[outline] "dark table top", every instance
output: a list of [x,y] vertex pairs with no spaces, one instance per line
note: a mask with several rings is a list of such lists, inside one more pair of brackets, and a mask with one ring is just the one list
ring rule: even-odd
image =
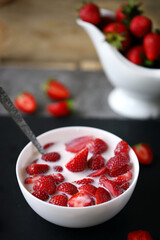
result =
[[153,163],[149,166],[141,166],[139,178],[135,191],[130,200],[123,210],[116,216],[110,220],[97,226],[81,229],[74,229],[57,226],[48,222],[37,215],[29,206],[21,194],[16,178],[15,169],[17,157],[22,149],[28,142],[24,135],[10,118],[0,116],[0,131],[1,135],[0,146],[1,171],[0,192],[0,239],[5,240],[16,239],[29,240],[36,239],[40,240],[45,239],[60,239],[69,240],[96,239],[103,238],[111,240],[126,240],[128,232],[141,229],[146,230],[150,232],[154,240],[160,239],[160,224],[159,220],[160,212],[160,153],[159,141],[160,125],[160,120],[154,120],[142,121],[103,119],[84,119],[71,117],[60,119],[56,119],[44,117],[27,117],[26,120],[29,124],[36,135],[38,135],[48,130],[58,127],[75,125],[96,127],[107,130],[119,136],[125,140],[131,145],[141,142],[146,142],[150,144],[154,153],[154,158]]

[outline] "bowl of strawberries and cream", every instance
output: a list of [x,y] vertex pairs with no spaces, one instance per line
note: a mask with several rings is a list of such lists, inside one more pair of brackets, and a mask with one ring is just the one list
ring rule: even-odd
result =
[[137,158],[134,152],[126,142],[113,134],[100,129],[88,127],[77,126],[75,127],[67,127],[55,129],[40,135],[38,139],[46,151],[45,155],[40,155],[31,142],[23,149],[18,158],[16,168],[17,179],[21,190],[27,202],[35,212],[48,221],[61,226],[77,228],[96,225],[108,220],[114,216],[126,205],[132,194],[137,182],[139,171],[139,166]]

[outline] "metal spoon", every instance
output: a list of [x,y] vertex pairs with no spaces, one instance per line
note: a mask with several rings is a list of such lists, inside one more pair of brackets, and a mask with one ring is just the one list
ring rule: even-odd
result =
[[21,114],[16,108],[6,93],[3,89],[4,88],[0,87],[0,101],[4,107],[8,112],[17,125],[18,125],[23,132],[34,145],[37,149],[42,155],[46,153],[45,152],[43,148],[40,144],[32,131],[28,125],[23,118]]

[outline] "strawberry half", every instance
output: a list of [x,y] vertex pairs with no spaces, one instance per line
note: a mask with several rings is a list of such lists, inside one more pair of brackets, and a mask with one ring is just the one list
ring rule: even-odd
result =
[[120,185],[127,182],[131,180],[132,176],[132,175],[131,171],[128,171],[128,172],[124,174],[119,176],[116,178],[112,179],[112,181]]
[[56,152],[49,152],[51,153],[47,153],[43,155],[42,155],[41,159],[42,157],[42,160],[52,162],[58,161],[60,158],[60,154]]
[[94,185],[90,184],[86,184],[81,186],[78,188],[82,193],[82,191],[90,194],[94,196],[97,189]]
[[70,141],[65,144],[66,148],[65,147],[66,151],[67,151],[71,152],[76,153],[80,151],[88,145],[86,144],[90,144],[88,143],[92,142],[93,138],[90,136],[81,136],[83,137],[79,137],[74,139]]
[[32,94],[27,92],[24,92],[22,93],[17,97],[14,99],[14,103],[17,108],[21,111],[25,113],[30,114],[34,112],[35,112],[36,108],[37,108],[37,104],[35,99],[33,95]]
[[48,81],[47,82],[44,86],[44,90],[45,90],[48,96],[49,97],[54,100],[64,100],[70,97],[70,90],[69,92],[68,88],[58,81],[53,79],[52,79]]
[[90,152],[94,155],[101,154],[107,150],[108,148],[108,147],[107,143],[102,140],[103,139],[97,138],[95,139],[88,144],[87,146]]
[[24,182],[26,184],[32,184],[36,182],[40,177],[40,175],[36,175],[32,177],[27,177]]
[[127,164],[129,163],[129,157],[124,155],[117,155],[113,157],[112,157],[108,160],[106,165],[108,170],[108,172],[112,173],[117,171]]
[[94,173],[89,174],[88,177],[97,177],[102,175],[106,173],[107,171],[107,167],[106,166],[104,167],[103,168],[93,172]]
[[89,159],[87,165],[88,163],[88,168],[92,169],[93,170],[97,170],[103,168],[105,164],[105,159],[100,155],[95,155],[97,156],[93,156]]
[[99,179],[99,183],[105,187],[112,195],[113,197],[117,197],[123,193],[123,191],[121,187],[117,184],[114,182],[110,180],[104,175]]
[[103,188],[102,187],[98,187],[95,194],[96,202],[96,204],[100,204],[108,201],[111,200],[111,197],[109,192]]
[[57,117],[62,117],[67,116],[72,112],[73,102],[72,100],[67,100],[69,101],[64,101],[56,102],[48,104],[47,104],[46,108],[49,114],[50,113],[52,116]]
[[152,149],[151,148],[148,144],[143,143],[139,143],[141,144],[138,144],[132,147],[134,151],[137,156],[138,159],[140,163],[145,164],[147,165],[152,163],[153,157]]
[[123,156],[123,154],[128,156],[128,155],[130,148],[128,144],[128,143],[123,140],[121,140],[117,145],[114,151],[115,155],[117,155],[122,154]]
[[77,153],[72,160],[69,161],[65,166],[69,171],[74,172],[78,172],[83,171],[86,167],[87,163],[88,149],[89,148],[84,148],[84,149]]
[[47,193],[39,190],[37,190],[33,192],[32,195],[41,200],[44,201],[48,200],[49,196]]
[[57,196],[53,196],[49,201],[50,204],[52,204],[60,206],[67,206],[68,201],[68,197],[65,195],[55,195]]
[[68,204],[69,202],[69,207],[86,207],[88,206],[95,205],[95,203],[91,195],[85,192],[78,192],[78,193],[74,195],[69,199]]
[[63,182],[65,183],[61,183],[57,188],[57,190],[68,194],[71,195],[73,195],[77,193],[78,191],[76,186],[68,182]]
[[148,231],[140,230],[136,231],[133,231],[128,234],[127,239],[128,240],[152,240],[153,239]]
[[100,14],[99,7],[96,5],[92,3],[87,3],[85,4],[84,4],[82,8],[79,11],[79,16],[82,20],[93,24],[96,25],[100,22]]
[[114,171],[109,171],[108,169],[108,172],[107,172],[110,177],[116,177],[122,175],[126,173],[132,169],[132,164],[127,164],[125,165],[120,168],[118,168],[118,169]]
[[56,187],[54,178],[50,175],[45,175],[47,176],[42,176],[34,183],[33,190],[36,191],[46,192],[46,193],[51,195],[52,194],[56,191]]
[[34,175],[38,174],[45,173],[49,170],[49,166],[46,164],[31,164],[27,166],[26,169],[27,173],[30,175]]

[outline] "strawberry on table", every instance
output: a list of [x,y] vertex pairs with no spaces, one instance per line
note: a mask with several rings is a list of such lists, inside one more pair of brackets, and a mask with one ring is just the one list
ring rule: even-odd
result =
[[148,231],[142,230],[136,230],[138,231],[133,231],[128,234],[127,240],[152,240],[153,239]]
[[69,207],[85,207],[93,205],[95,205],[95,203],[91,195],[85,192],[79,192],[77,193],[70,198],[68,202],[69,203]]
[[34,112],[35,112],[35,111],[37,107],[36,99],[35,98],[31,93],[27,92],[24,92],[22,93],[14,99],[14,104],[18,109],[24,113],[30,114]]
[[73,195],[77,193],[78,192],[77,188],[74,184],[67,182],[63,182],[65,183],[61,183],[57,188],[57,190],[68,194],[71,195]]
[[93,141],[93,138],[90,136],[81,136],[83,137],[79,137],[74,139],[70,141],[65,144],[66,148],[65,147],[66,151],[67,151],[71,152],[76,153],[80,151],[88,145],[86,144],[88,144]]
[[46,164],[31,164],[27,166],[26,169],[26,170],[29,175],[33,175],[38,174],[45,173],[49,170],[49,166]]
[[139,45],[137,46],[135,46],[128,50],[128,51],[125,56],[126,56],[127,59],[133,63],[139,65],[143,65],[144,63],[144,59],[143,54],[144,56],[144,50],[143,46]]
[[92,3],[87,3],[83,5],[79,11],[79,16],[82,20],[93,24],[96,25],[99,23],[101,18],[100,15],[99,7],[96,5]]
[[151,32],[152,27],[152,23],[150,19],[144,16],[138,15],[140,16],[136,16],[131,20],[130,25],[130,30],[132,34],[138,38],[140,38],[144,37],[147,33]]
[[68,201],[68,197],[67,196],[63,194],[64,195],[57,195],[52,197],[49,201],[50,204],[52,204],[60,206],[67,206]]
[[70,114],[72,111],[73,105],[73,101],[71,100],[67,100],[69,101],[65,101],[55,102],[47,104],[46,108],[48,112],[48,113],[55,117],[62,117],[70,115]]
[[149,33],[144,37],[143,42],[144,51],[145,53],[147,58],[151,61],[157,60],[160,55],[160,34],[158,33]]
[[69,92],[68,88],[58,81],[53,79],[52,79],[48,81],[47,82],[44,86],[44,90],[45,90],[48,97],[54,100],[64,100],[70,97],[70,90]]
[[100,204],[108,201],[111,200],[111,197],[109,192],[103,188],[102,187],[98,187],[95,194],[96,202],[96,204]]
[[153,157],[152,149],[151,148],[148,144],[144,143],[140,143],[140,144],[135,145],[132,147],[134,151],[137,156],[138,159],[141,164],[145,164],[147,165],[152,163]]
[[53,177],[50,175],[45,175],[47,176],[42,176],[34,183],[33,190],[35,191],[39,191],[46,192],[46,193],[51,195],[51,194],[55,193],[56,189],[55,181]]
[[89,148],[85,148],[83,149],[74,156],[73,159],[70,160],[65,166],[69,171],[74,172],[78,172],[83,171],[86,167],[87,163],[88,149]]

